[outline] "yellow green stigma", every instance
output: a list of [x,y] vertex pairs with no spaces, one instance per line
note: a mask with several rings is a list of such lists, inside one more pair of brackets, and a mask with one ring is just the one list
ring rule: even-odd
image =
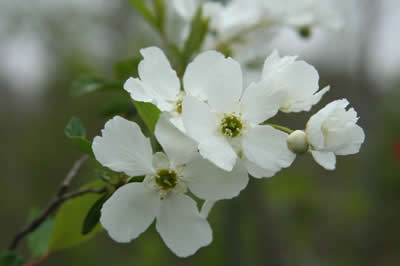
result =
[[225,136],[232,137],[232,138],[240,135],[243,128],[243,125],[241,120],[235,115],[229,115],[231,116],[226,116],[222,119],[221,124],[221,131]]
[[162,189],[165,190],[171,189],[175,187],[177,183],[177,175],[175,172],[168,169],[161,169],[163,170],[159,170],[155,179],[156,184]]

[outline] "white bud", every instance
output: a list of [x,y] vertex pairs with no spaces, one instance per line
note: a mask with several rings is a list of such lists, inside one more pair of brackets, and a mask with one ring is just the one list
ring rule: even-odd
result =
[[307,140],[306,134],[304,131],[300,130],[296,130],[290,134],[287,138],[287,144],[290,150],[295,153],[298,154],[302,154],[308,151],[309,146]]

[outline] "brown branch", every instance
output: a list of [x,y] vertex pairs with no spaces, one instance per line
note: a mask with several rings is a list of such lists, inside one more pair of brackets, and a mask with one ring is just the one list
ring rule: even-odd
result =
[[103,193],[107,191],[107,187],[99,188],[90,188],[69,193],[66,193],[72,180],[76,175],[84,163],[89,157],[85,155],[75,162],[73,166],[70,170],[61,184],[56,194],[53,199],[49,202],[48,206],[44,209],[40,215],[31,222],[25,225],[14,237],[10,245],[9,246],[9,250],[15,250],[19,242],[26,236],[30,233],[36,230],[47,218],[50,215],[63,203],[68,200],[90,193]]

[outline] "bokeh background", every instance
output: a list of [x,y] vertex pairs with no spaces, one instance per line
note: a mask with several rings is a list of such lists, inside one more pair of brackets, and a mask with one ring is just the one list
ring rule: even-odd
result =
[[[359,123],[366,131],[366,140],[359,155],[338,157],[337,169],[331,172],[323,170],[307,155],[298,158],[290,169],[285,169],[271,179],[253,180],[237,199],[217,203],[209,218],[214,232],[214,242],[188,259],[177,259],[164,245],[153,227],[130,244],[116,244],[104,233],[97,234],[96,238],[75,247],[52,254],[42,265],[230,265],[311,266],[328,265],[351,266],[400,266],[400,133],[399,113],[400,63],[399,41],[400,3],[396,0],[353,0],[336,2],[345,20],[345,28],[340,32],[315,31],[309,40],[302,39],[292,30],[284,30],[269,46],[280,50],[282,54],[296,54],[318,68],[322,85],[331,84],[331,91],[311,113],[280,115],[276,118],[292,128],[302,128],[310,115],[333,99],[347,98],[360,115]],[[7,247],[16,231],[25,223],[32,207],[44,207],[72,164],[80,155],[64,135],[64,127],[71,116],[79,116],[88,130],[89,139],[99,134],[114,104],[123,106],[126,99],[115,93],[106,92],[77,97],[71,96],[70,89],[74,80],[87,73],[105,76],[111,75],[113,63],[138,53],[138,49],[161,42],[157,35],[125,0],[35,0],[0,0],[0,211],[0,251]],[[94,179],[93,167],[94,162],[89,162],[75,181],[74,187]],[[27,254],[27,249],[24,243],[20,249]]]

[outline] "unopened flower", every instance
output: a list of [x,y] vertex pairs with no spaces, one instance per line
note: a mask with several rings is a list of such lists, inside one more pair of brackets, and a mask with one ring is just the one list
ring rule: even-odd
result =
[[186,137],[170,123],[166,115],[162,115],[156,127],[156,135],[165,152],[152,154],[150,142],[142,133],[138,125],[134,123],[117,116],[107,122],[101,136],[96,137],[93,142],[93,149],[96,159],[103,165],[117,172],[123,172],[129,176],[145,176],[143,183],[129,183],[119,188],[105,203],[102,208],[100,221],[111,237],[118,242],[128,242],[136,238],[149,227],[156,218],[156,228],[167,246],[178,256],[185,257],[194,253],[200,248],[209,244],[212,240],[211,228],[205,218],[200,215],[195,201],[185,194],[189,189],[201,199],[216,200],[235,197],[247,185],[248,179],[246,170],[242,167],[238,166],[230,173],[224,171],[196,155],[196,143]]
[[209,51],[201,54],[188,66],[184,79],[184,84],[186,91],[190,90],[190,94],[198,97],[185,96],[183,103],[182,114],[186,134],[198,142],[199,151],[202,156],[226,171],[231,171],[234,167],[238,158],[242,159],[239,163],[244,163],[250,174],[256,177],[270,177],[282,168],[290,166],[295,156],[288,148],[286,142],[287,134],[268,126],[258,125],[276,114],[284,98],[284,93],[272,89],[267,91],[265,82],[253,83],[243,93],[242,74],[240,66],[233,58],[226,58],[218,52]]
[[292,112],[309,111],[313,105],[319,102],[324,94],[329,91],[329,86],[326,87],[319,91],[319,75],[316,69],[311,65],[303,61],[297,61],[297,56],[290,56],[280,57],[279,53],[275,50],[265,61],[262,74],[262,78],[268,85],[268,87],[280,91],[285,92],[285,98],[280,108],[281,111],[286,112]]
[[330,103],[311,117],[307,124],[306,131],[308,142],[310,145],[312,155],[318,164],[329,170],[335,169],[336,159],[336,155],[348,155],[358,153],[362,144],[365,139],[365,135],[363,129],[356,124],[358,120],[356,111],[352,108],[346,110],[346,108],[349,103],[345,98],[341,100],[337,100]]

